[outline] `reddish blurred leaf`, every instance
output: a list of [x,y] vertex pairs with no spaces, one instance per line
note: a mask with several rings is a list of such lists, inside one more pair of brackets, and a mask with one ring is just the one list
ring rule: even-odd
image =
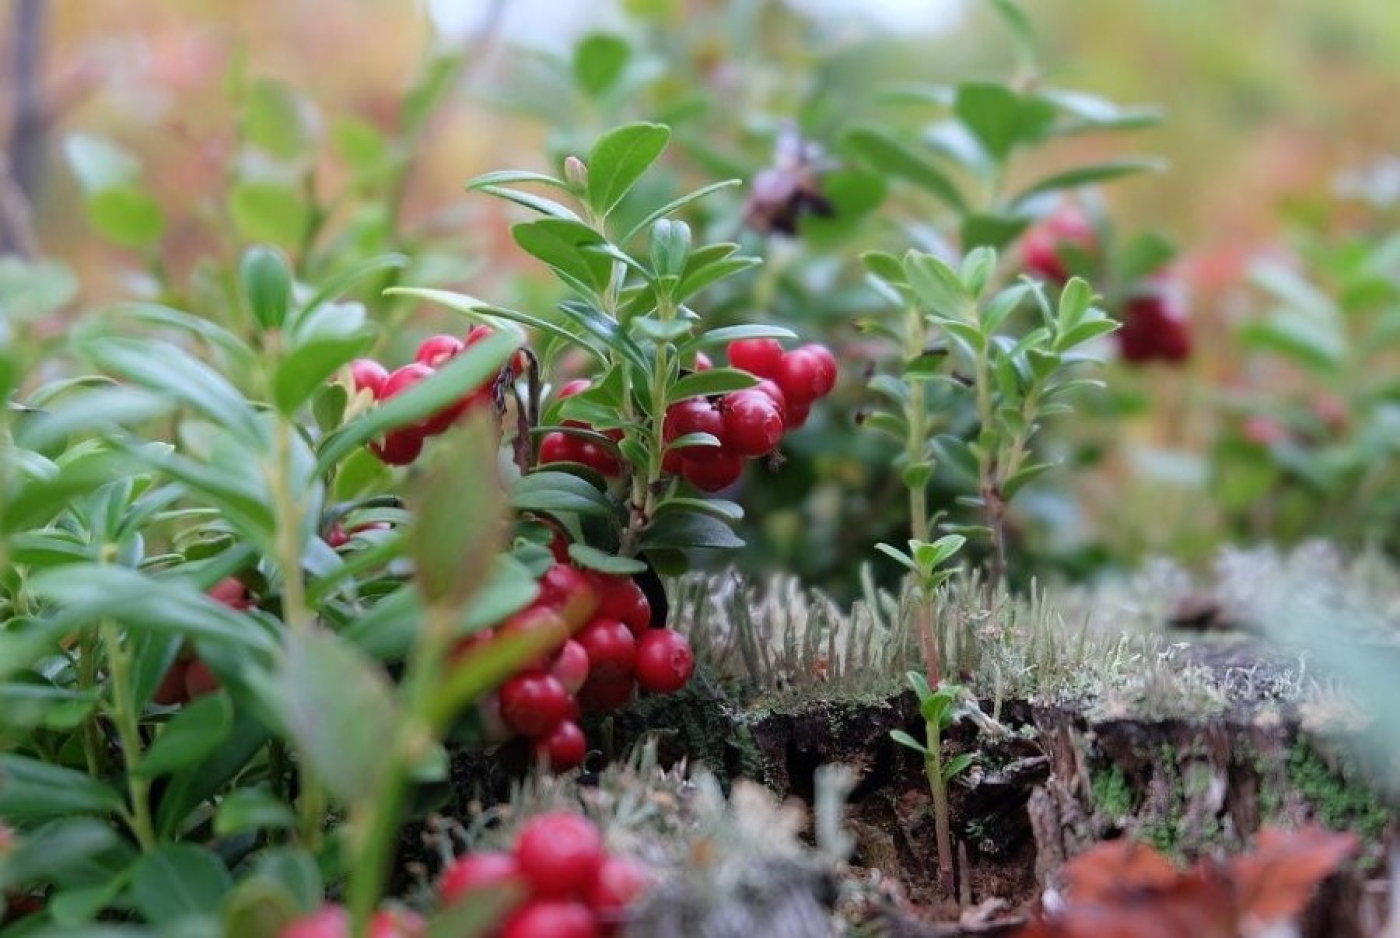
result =
[[1132,891],[1169,888],[1181,875],[1180,871],[1149,845],[1133,840],[1123,839],[1098,844],[1068,863],[1061,872],[1061,879],[1074,904],[1111,901]]
[[1314,888],[1334,872],[1358,846],[1356,834],[1332,832],[1315,824],[1291,831],[1269,828],[1259,831],[1253,851],[1233,859],[1229,869],[1237,887],[1242,915],[1261,923],[1267,923],[1294,917],[1303,911],[1311,897]]

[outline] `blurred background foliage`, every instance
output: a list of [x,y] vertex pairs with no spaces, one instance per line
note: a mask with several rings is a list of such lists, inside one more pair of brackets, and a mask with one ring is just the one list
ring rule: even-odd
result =
[[[1257,256],[1284,256],[1327,291],[1351,271],[1345,251],[1308,252],[1320,239],[1374,236],[1396,219],[1383,174],[1366,190],[1376,204],[1337,193],[1338,176],[1396,153],[1389,112],[1400,77],[1400,5],[1372,0],[1248,0],[1227,5],[1159,0],[1044,0],[1028,5],[1037,40],[1028,51],[987,4],[965,1],[854,4],[816,0],[640,0],[592,3],[365,0],[188,0],[181,2],[12,0],[0,113],[15,116],[5,139],[14,172],[34,205],[33,229],[41,251],[73,265],[82,285],[77,310],[135,295],[160,296],[198,280],[197,267],[267,233],[240,228],[231,189],[273,173],[242,145],[252,136],[274,150],[285,144],[297,173],[278,182],[305,196],[315,235],[289,247],[304,267],[388,248],[414,249],[408,282],[449,284],[501,302],[529,305],[557,298],[509,237],[512,207],[461,191],[465,178],[506,165],[545,170],[619,120],[658,119],[677,126],[669,170],[691,184],[762,171],[785,120],[833,152],[844,129],[867,120],[912,127],[909,113],[876,103],[880,90],[899,83],[986,79],[1043,82],[1166,110],[1165,122],[1128,139],[1084,134],[1039,154],[1027,177],[1090,159],[1141,154],[1163,157],[1170,169],[1106,187],[1104,208],[1121,232],[1162,230],[1182,248],[1178,271],[1190,287],[1196,353],[1185,369],[1114,367],[1111,394],[1061,425],[1051,449],[1074,467],[1023,498],[1021,548],[1037,561],[1021,573],[1082,575],[1165,550],[1190,561],[1231,538],[1294,536],[1354,493],[1355,477],[1309,468],[1247,421],[1290,395],[1337,391],[1345,408],[1372,408],[1390,396],[1346,383],[1347,362],[1262,360],[1243,325],[1278,311],[1247,275]],[[836,400],[786,446],[788,466],[748,483],[752,549],[740,565],[788,568],[841,593],[855,589],[855,567],[904,523],[885,488],[889,451],[854,425],[864,353],[849,319],[867,307],[855,255],[889,237],[888,220],[924,210],[878,180],[847,175],[834,193],[843,223],[806,225],[797,244],[743,229],[743,194],[726,195],[694,220],[707,237],[737,238],[768,264],[741,288],[714,294],[706,312],[718,320],[774,319],[841,347],[849,373]],[[159,237],[127,247],[93,231],[68,138],[77,132],[113,142],[137,157],[142,190],[161,208]],[[575,43],[597,33],[624,37],[629,49],[619,81],[594,96],[579,89]],[[399,361],[438,323],[428,309],[387,312],[387,357]],[[1287,479],[1300,479],[1305,504],[1259,514],[1259,501]],[[882,224],[851,226],[883,199]],[[591,50],[604,62],[616,51],[604,41]],[[27,79],[21,49],[39,55]],[[447,95],[429,110],[435,84]],[[23,11],[39,15],[26,34]]]

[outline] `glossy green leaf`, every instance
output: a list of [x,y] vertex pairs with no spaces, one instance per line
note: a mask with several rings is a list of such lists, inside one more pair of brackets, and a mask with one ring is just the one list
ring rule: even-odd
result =
[[545,470],[530,473],[519,479],[510,492],[509,503],[515,511],[533,511],[547,514],[564,513],[602,517],[610,516],[615,511],[606,496],[591,484],[575,475],[556,471]]
[[217,692],[186,704],[174,718],[164,725],[140,760],[136,773],[140,777],[152,777],[177,771],[201,762],[220,747],[228,737],[233,728],[233,706],[227,694]]
[[149,923],[162,926],[174,925],[186,919],[216,914],[224,897],[233,886],[232,878],[222,860],[213,851],[191,844],[163,844],[154,851],[143,855],[133,870],[130,892],[131,901],[137,912]]
[[641,543],[642,550],[659,549],[731,549],[744,546],[744,542],[725,522],[705,513],[690,511],[673,511],[658,515],[643,535]]
[[709,515],[732,524],[741,521],[745,515],[743,507],[737,503],[723,499],[713,498],[694,498],[678,496],[664,500],[658,507],[654,517],[660,517],[672,512],[696,512]]
[[905,257],[902,265],[907,279],[923,304],[938,315],[958,319],[962,318],[969,307],[970,299],[958,273],[945,262],[931,254],[922,254],[910,251]]
[[515,225],[512,229],[512,235],[517,244],[528,253],[547,264],[573,285],[582,287],[585,294],[599,292],[607,288],[612,276],[612,261],[604,255],[584,250],[605,243],[602,235],[580,222],[562,218],[545,218],[533,222]]
[[691,398],[721,394],[753,387],[758,383],[758,379],[749,373],[726,367],[718,367],[710,370],[691,373],[678,380],[670,389],[667,395],[667,404]]
[[925,745],[917,740],[906,732],[902,730],[892,730],[889,735],[894,741],[901,745],[918,752],[927,755],[929,751]]
[[670,216],[684,207],[719,191],[741,185],[742,179],[727,179],[704,186],[674,199],[651,211],[635,224],[616,243],[625,246],[640,234],[649,230],[659,220]]
[[549,217],[582,224],[582,220],[576,212],[560,202],[529,192],[502,186],[478,186],[477,191],[511,202]]
[[587,161],[588,172],[587,195],[590,206],[597,215],[604,217],[610,213],[663,152],[670,138],[671,130],[663,125],[651,123],[633,123],[614,129],[599,139],[590,152]]
[[581,543],[571,543],[569,547],[569,557],[579,567],[612,575],[625,576],[645,572],[647,568],[645,563],[634,558],[618,556]]

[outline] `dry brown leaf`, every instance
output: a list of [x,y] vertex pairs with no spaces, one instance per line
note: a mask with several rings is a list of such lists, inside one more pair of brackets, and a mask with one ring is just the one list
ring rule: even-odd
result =
[[1252,852],[1236,857],[1229,866],[1236,884],[1242,914],[1260,923],[1267,923],[1295,917],[1302,912],[1311,898],[1314,888],[1334,872],[1357,848],[1359,843],[1355,834],[1334,832],[1317,825],[1309,825],[1292,831],[1273,828],[1261,829]]

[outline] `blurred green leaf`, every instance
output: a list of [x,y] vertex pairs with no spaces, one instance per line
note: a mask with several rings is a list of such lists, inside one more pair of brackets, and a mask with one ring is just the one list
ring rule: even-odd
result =
[[930,160],[912,149],[883,129],[866,127],[850,130],[843,138],[843,148],[861,157],[874,168],[886,174],[907,180],[941,199],[948,206],[961,213],[968,209],[965,198],[949,176]]
[[383,671],[345,639],[322,629],[299,629],[287,634],[285,653],[276,675],[277,709],[287,731],[315,773],[334,797],[346,804],[357,804],[375,795],[388,765],[384,746],[397,735],[403,719],[400,706]]
[[143,855],[134,868],[130,892],[131,901],[137,912],[150,924],[161,926],[176,925],[183,920],[217,913],[224,897],[233,886],[232,877],[216,853],[192,844],[163,844],[154,851]]
[[601,33],[595,33],[587,36],[576,46],[573,63],[573,74],[578,85],[587,95],[596,98],[601,96],[613,87],[621,76],[630,58],[631,50],[626,41],[618,36]]
[[2,308],[8,318],[25,322],[37,320],[64,307],[78,295],[79,284],[71,268],[62,262],[51,260],[28,260],[12,255],[0,256],[0,297],[4,298]]
[[249,248],[243,255],[239,272],[242,291],[255,321],[263,330],[279,329],[285,321],[291,298],[291,274],[284,255],[277,249],[260,245]]
[[87,211],[94,228],[101,234],[115,243],[125,247],[138,248],[149,246],[159,240],[165,229],[165,213],[154,197],[134,186],[120,186],[100,190],[87,198]]
[[235,229],[242,240],[249,242],[268,242],[288,248],[300,247],[310,221],[309,209],[298,190],[280,183],[244,181],[236,185],[230,192],[228,207]]
[[140,162],[127,151],[106,139],[90,134],[78,133],[69,135],[64,142],[65,155],[69,164],[85,193],[89,196],[108,189],[130,186],[139,180]]
[[1033,97],[1023,97],[1004,85],[972,82],[957,86],[954,108],[956,115],[977,137],[990,155],[998,161],[1004,161],[1016,147],[1043,139],[1055,120],[1055,108],[1047,102]]
[[65,870],[82,864],[90,858],[115,847],[120,843],[117,834],[107,823],[90,818],[65,818],[28,831],[15,848],[0,855],[0,892],[31,884],[46,883],[61,877]]
[[0,753],[0,817],[19,822],[56,818],[78,814],[113,815],[124,808],[124,798],[114,789],[82,772],[13,753]]
[[215,836],[224,837],[250,831],[294,828],[296,824],[296,814],[288,804],[265,787],[242,787],[234,790],[219,802],[214,822]]
[[292,87],[282,82],[270,79],[259,79],[249,87],[242,111],[242,133],[247,142],[284,161],[306,156],[312,145],[313,124],[313,109],[309,101]]
[[1009,203],[1013,208],[1034,197],[1045,193],[1088,186],[1144,172],[1161,172],[1167,167],[1162,160],[1135,158],[1122,159],[1078,167],[1048,176],[1030,185],[1015,195]]
[[984,247],[1001,250],[1022,234],[1029,225],[1029,220],[1023,217],[975,212],[963,216],[960,225],[960,240],[964,250],[971,250],[978,247]]
[[246,768],[257,752],[266,745],[269,737],[267,728],[250,713],[242,710],[235,712],[234,725],[223,744],[198,765],[171,777],[159,802],[156,819],[157,832],[162,839],[172,838],[184,825],[190,815]]

